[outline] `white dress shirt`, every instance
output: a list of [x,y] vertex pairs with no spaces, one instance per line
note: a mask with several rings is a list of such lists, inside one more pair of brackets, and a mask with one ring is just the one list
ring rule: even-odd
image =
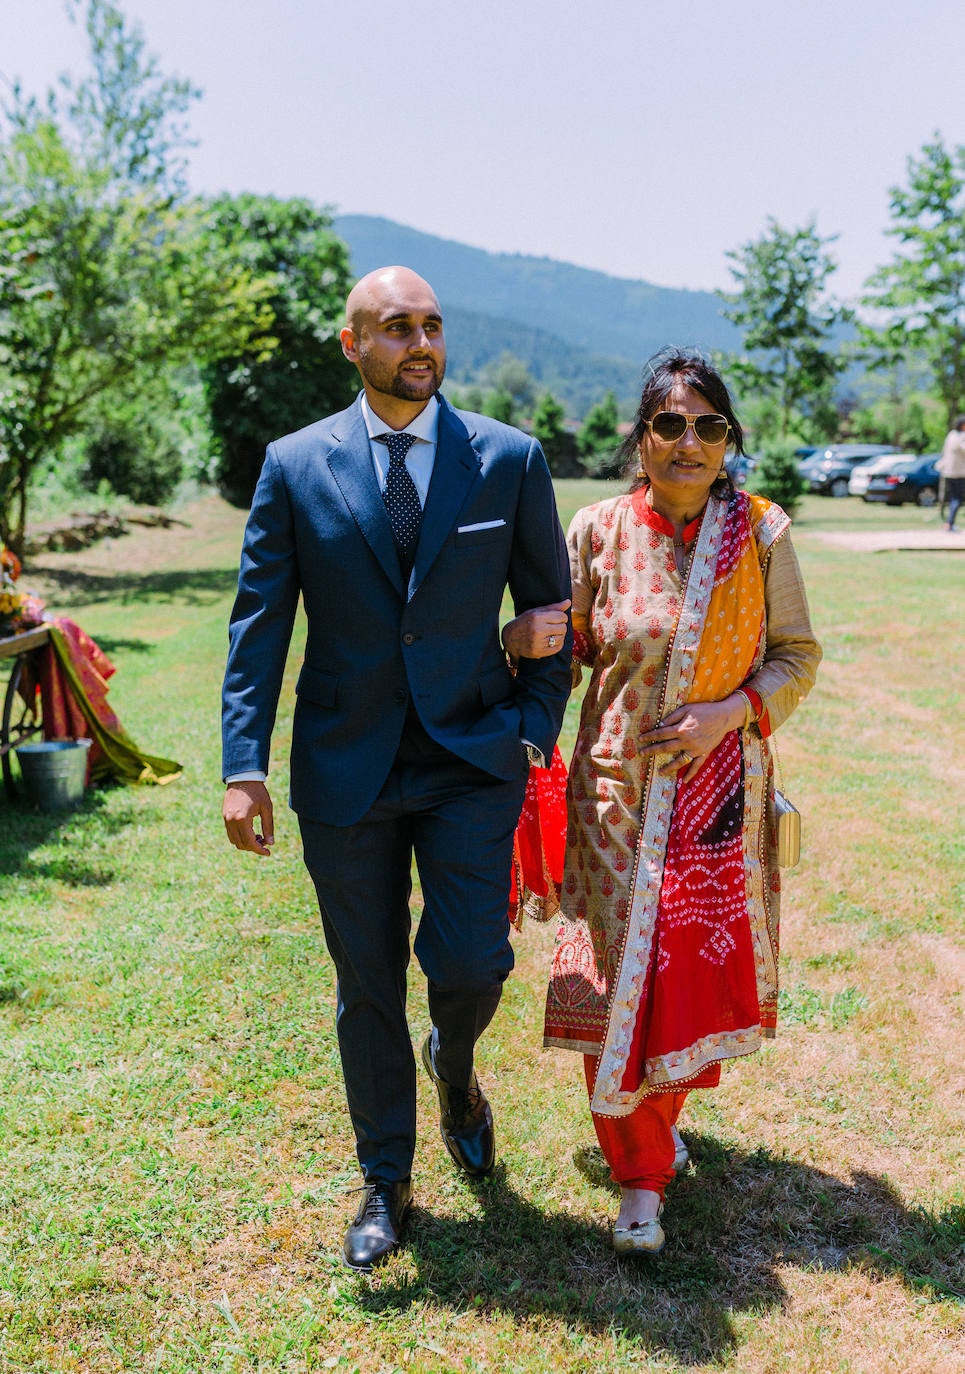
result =
[[[420,503],[424,508],[432,474],[436,450],[439,404],[434,394],[420,413],[399,432],[414,436],[417,442],[411,446],[404,461],[418,493]],[[383,493],[390,463],[387,447],[379,436],[391,431],[390,427],[373,412],[363,391],[361,398],[361,411],[369,437],[372,459],[380,489]]]

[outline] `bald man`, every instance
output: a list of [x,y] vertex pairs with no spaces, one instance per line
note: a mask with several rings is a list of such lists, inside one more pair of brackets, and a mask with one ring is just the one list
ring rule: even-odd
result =
[[569,688],[569,628],[563,653],[521,661],[514,677],[501,646],[499,620],[503,592],[509,588],[517,613],[549,603],[569,604],[568,563],[546,463],[538,443],[514,428],[451,408],[439,394],[447,363],[441,309],[429,283],[404,267],[388,267],[366,275],[350,292],[341,338],[344,355],[360,372],[363,388],[353,407],[269,444],[246,530],[223,696],[224,818],[229,840],[240,850],[267,857],[274,842],[273,806],[267,786],[270,740],[299,595],[303,598],[309,634],[296,688],[290,795],[338,981],[336,1032],[364,1184],[359,1212],[345,1235],[343,1257],[352,1268],[368,1270],[398,1246],[411,1202],[416,1110],[416,1067],[405,1009],[410,942],[411,862],[416,857],[423,903],[414,949],[427,981],[431,1024],[420,1057],[438,1093],[442,1138],[455,1166],[471,1177],[489,1173],[495,1158],[493,1115],[474,1071],[474,1046],[494,1015],[513,960],[507,915],[512,845],[529,767],[544,765],[553,750]]

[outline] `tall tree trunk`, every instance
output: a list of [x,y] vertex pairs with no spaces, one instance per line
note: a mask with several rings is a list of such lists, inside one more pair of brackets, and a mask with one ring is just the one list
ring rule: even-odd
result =
[[29,463],[26,455],[21,455],[18,464],[18,481],[13,493],[17,512],[11,535],[11,544],[19,559],[23,562],[24,556],[25,536],[27,505],[27,482],[29,470]]

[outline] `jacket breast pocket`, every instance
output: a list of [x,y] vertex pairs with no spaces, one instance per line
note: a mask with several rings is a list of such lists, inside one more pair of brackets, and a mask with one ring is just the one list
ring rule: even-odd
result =
[[336,674],[322,672],[303,663],[296,685],[296,695],[315,705],[334,710],[337,704],[339,679]]
[[485,546],[496,547],[506,541],[509,532],[509,528],[504,520],[496,524],[484,525],[474,528],[457,529],[454,537],[455,549],[460,550]]

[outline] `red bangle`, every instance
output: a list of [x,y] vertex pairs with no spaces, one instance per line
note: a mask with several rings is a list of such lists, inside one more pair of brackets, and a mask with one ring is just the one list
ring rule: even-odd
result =
[[748,699],[757,722],[759,722],[762,717],[765,713],[765,706],[762,697],[753,689],[745,686],[740,689]]

